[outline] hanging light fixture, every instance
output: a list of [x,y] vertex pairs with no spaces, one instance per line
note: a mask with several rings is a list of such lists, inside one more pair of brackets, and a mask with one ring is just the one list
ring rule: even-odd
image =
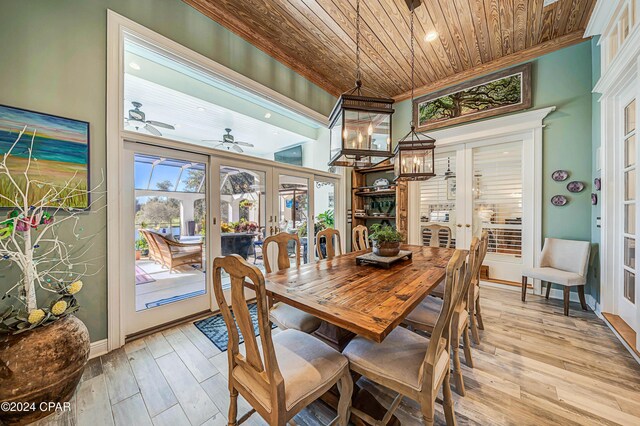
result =
[[415,85],[414,81],[415,65],[414,40],[414,29],[415,1],[420,5],[420,1],[416,0],[406,0],[411,12],[410,24],[411,44],[411,88],[412,120],[410,123],[410,132],[398,141],[394,151],[394,165],[395,181],[402,180],[408,181],[417,180],[426,180],[435,176],[435,161],[434,157],[435,143],[434,139],[420,132],[416,132],[413,120],[415,116],[414,89]]
[[364,167],[371,167],[393,156],[391,144],[392,138],[391,128],[394,100],[365,94],[362,86],[360,64],[360,0],[356,0],[356,82],[354,88],[340,96],[329,118],[330,138],[330,157],[329,166]]

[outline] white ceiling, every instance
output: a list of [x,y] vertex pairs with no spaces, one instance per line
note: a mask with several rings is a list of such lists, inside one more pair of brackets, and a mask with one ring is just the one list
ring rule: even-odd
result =
[[[207,139],[221,139],[225,128],[231,128],[236,141],[243,141],[255,144],[254,148],[242,147],[247,154],[270,158],[275,151],[294,145],[311,141],[309,138],[260,120],[228,109],[215,104],[160,85],[130,74],[126,72],[125,77],[124,104],[125,116],[132,107],[131,102],[136,100],[144,105],[140,108],[146,115],[147,120],[164,122],[175,126],[176,130],[159,129],[165,137],[205,146],[213,146],[218,144],[202,142]],[[140,133],[147,133],[141,129]]]

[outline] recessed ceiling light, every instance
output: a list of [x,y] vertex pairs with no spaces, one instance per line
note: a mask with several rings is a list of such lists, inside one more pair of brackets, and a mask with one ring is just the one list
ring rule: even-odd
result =
[[135,70],[139,70],[141,69],[140,65],[134,62],[130,62],[129,64],[130,68],[134,69]]
[[271,113],[266,113],[264,117],[267,119],[269,119],[271,117]]
[[201,107],[197,107],[197,110],[202,112],[206,111],[205,108]]
[[435,41],[438,37],[438,33],[435,31],[429,31],[425,36],[425,41],[430,42],[431,42]]
[[273,132],[274,135],[278,135],[280,133],[276,132]]
[[510,153],[508,151],[504,151],[503,153],[504,155],[508,155]]

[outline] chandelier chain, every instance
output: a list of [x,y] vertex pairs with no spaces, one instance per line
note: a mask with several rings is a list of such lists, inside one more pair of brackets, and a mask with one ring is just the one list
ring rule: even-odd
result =
[[415,63],[414,40],[414,17],[415,13],[414,4],[414,0],[412,0],[411,5],[410,28],[410,33],[411,65],[411,93],[412,113],[411,126],[414,126],[413,118],[415,115],[415,106],[413,101],[414,97],[414,89],[415,85],[414,83]]
[[361,80],[360,59],[360,0],[356,0],[356,80],[359,81]]

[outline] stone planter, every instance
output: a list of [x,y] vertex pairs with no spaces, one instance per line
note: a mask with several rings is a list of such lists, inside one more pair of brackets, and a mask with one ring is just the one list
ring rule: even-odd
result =
[[401,243],[399,242],[390,243],[388,242],[379,243],[375,240],[372,240],[372,250],[375,255],[385,257],[392,257],[397,255],[400,251],[400,247]]
[[44,403],[62,403],[70,400],[78,384],[88,360],[90,345],[89,333],[84,323],[74,316],[70,315],[49,325],[16,335],[0,335],[0,378],[2,382],[0,389],[0,402],[18,402],[36,409],[19,412],[0,411],[0,423],[23,425],[33,422],[54,412],[56,407],[47,408]]

